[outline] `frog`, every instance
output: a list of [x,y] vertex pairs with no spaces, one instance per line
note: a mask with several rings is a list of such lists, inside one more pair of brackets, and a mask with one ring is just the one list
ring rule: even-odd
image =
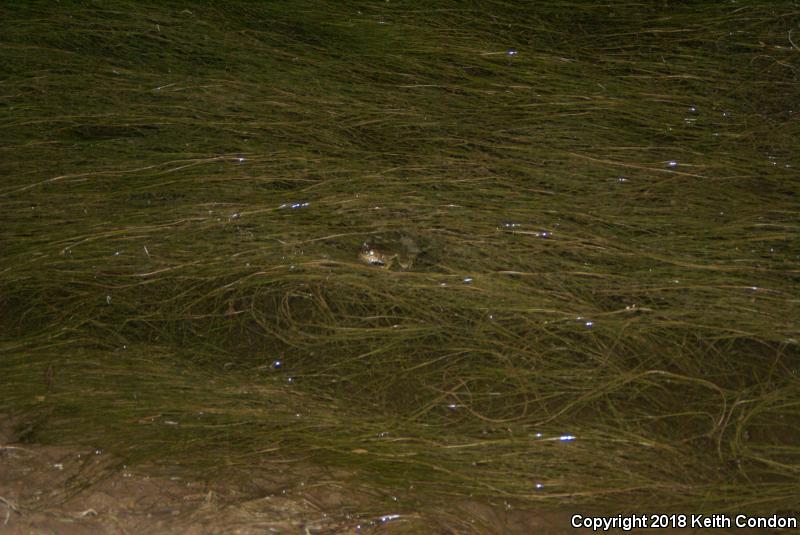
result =
[[364,242],[359,250],[358,259],[360,262],[371,266],[389,270],[396,264],[401,271],[406,271],[411,269],[417,257],[421,251],[417,244],[410,236],[400,234],[399,239],[392,241],[382,240],[379,238],[371,238]]

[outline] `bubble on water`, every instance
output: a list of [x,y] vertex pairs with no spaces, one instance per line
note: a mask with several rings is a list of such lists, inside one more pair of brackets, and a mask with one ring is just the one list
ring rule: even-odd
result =
[[515,49],[510,49],[505,53],[509,56],[516,56],[518,55],[518,51]]
[[294,209],[304,208],[308,207],[311,203],[303,201],[305,202],[282,203],[278,208],[279,209],[289,208]]
[[675,160],[671,160],[667,162],[667,167],[671,168],[675,168],[679,165],[677,161]]

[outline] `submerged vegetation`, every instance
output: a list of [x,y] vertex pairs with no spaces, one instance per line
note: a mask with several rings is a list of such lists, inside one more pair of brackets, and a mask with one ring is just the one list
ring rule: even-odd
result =
[[[453,497],[499,500],[525,507],[683,508],[768,512],[800,509],[800,240],[797,162],[800,133],[800,6],[795,2],[670,2],[606,5],[566,0],[528,7],[499,2],[435,2],[424,10],[415,2],[224,2],[118,2],[95,3],[6,2],[0,9],[2,72],[0,198],[0,413],[16,422],[20,441],[96,444],[132,465],[159,464],[211,479],[302,465],[337,468],[344,485],[372,490],[400,511],[442,511]],[[357,255],[367,241],[398,250],[413,243],[415,261],[405,269],[364,264]]]

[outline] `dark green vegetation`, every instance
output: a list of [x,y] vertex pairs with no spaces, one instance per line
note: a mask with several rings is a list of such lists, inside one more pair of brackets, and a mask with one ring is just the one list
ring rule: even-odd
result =
[[[535,507],[689,508],[696,512],[797,510],[800,479],[800,181],[800,48],[800,6],[795,2],[660,2],[613,6],[566,0],[532,8],[501,2],[228,2],[187,4],[164,2],[4,2],[0,10],[0,129],[0,412],[16,420],[23,440],[94,444],[130,462],[181,465],[196,476],[223,477],[269,469],[277,462],[344,468],[347,485],[403,497],[397,510],[437,510],[452,496],[474,496]],[[358,246],[374,235],[390,241],[410,235],[423,251],[410,271],[386,270],[357,263]]]

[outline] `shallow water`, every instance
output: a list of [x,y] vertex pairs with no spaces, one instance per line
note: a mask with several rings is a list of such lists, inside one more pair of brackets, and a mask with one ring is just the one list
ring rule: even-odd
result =
[[[82,7],[29,3],[1,6],[3,94],[0,116],[5,141],[0,166],[0,407],[19,442],[70,444],[99,448],[130,466],[164,466],[173,474],[234,485],[244,501],[267,493],[249,481],[287,465],[328,472],[331,485],[359,494],[359,515],[334,502],[321,507],[337,518],[375,519],[388,514],[419,515],[455,529],[485,531],[452,513],[455,501],[535,511],[564,509],[779,512],[796,510],[800,378],[796,153],[799,51],[796,2],[598,6],[568,1],[525,7],[497,2],[435,3],[423,10],[409,2],[293,4],[292,8],[254,3],[169,5],[120,2]],[[381,261],[365,264],[358,254],[365,242]]]

